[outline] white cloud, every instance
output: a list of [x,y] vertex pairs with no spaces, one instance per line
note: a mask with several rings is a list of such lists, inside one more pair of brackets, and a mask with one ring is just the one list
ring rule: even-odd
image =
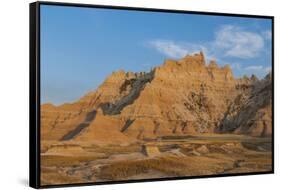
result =
[[245,75],[250,76],[253,74],[257,76],[259,79],[263,78],[271,71],[271,67],[269,65],[268,67],[260,65],[255,65],[243,67],[242,66],[240,63],[231,63],[230,65],[233,70],[233,72],[237,75],[235,76],[241,77]]
[[192,54],[200,51],[204,51],[205,55],[208,51],[207,48],[202,45],[198,44],[186,43],[180,43],[170,40],[155,40],[148,42],[148,45],[154,48],[159,52],[171,58],[177,58],[175,59],[181,58],[187,55],[188,54]]
[[225,56],[243,58],[252,58],[258,56],[264,46],[264,40],[262,36],[257,33],[252,32],[244,30],[241,28],[236,26],[230,25],[224,25],[216,32],[215,37],[215,47],[221,49],[224,53]]
[[232,69],[236,76],[243,76],[244,74],[249,75],[254,74],[261,78],[262,78],[271,71],[271,66],[268,67],[261,65],[244,66],[238,62],[230,62],[234,61],[233,58],[245,59],[256,58],[262,55],[265,51],[265,44],[271,37],[271,31],[267,30],[256,32],[246,30],[238,26],[230,25],[223,25],[216,31],[213,38],[208,41],[195,43],[191,43],[184,41],[176,41],[164,39],[158,39],[149,41],[145,45],[153,48],[162,54],[169,58],[173,58],[178,59],[190,54],[198,53],[199,51],[203,51],[205,55],[207,63],[212,59],[217,60],[219,65],[224,65],[225,61],[229,62]]
[[264,38],[264,39],[269,40],[273,39],[272,38],[272,32],[269,30],[265,30],[267,31],[262,32],[262,34]]
[[271,72],[272,68],[270,67],[266,67],[265,70],[267,73]]
[[[223,30],[222,36],[219,39],[217,36],[216,40],[204,43],[197,43],[178,42],[171,40],[162,40],[164,39],[153,40],[144,44],[155,49],[160,53],[170,58],[180,59],[188,54],[198,53],[199,51],[203,51],[205,55],[207,62],[212,59],[217,60],[219,65],[224,65],[228,63],[232,68],[235,75],[240,77],[244,75],[250,75],[254,74],[260,78],[262,78],[271,71],[271,66],[255,65],[247,66],[242,64],[238,62],[232,62],[231,60],[225,61],[226,56],[230,56],[231,52],[232,53],[231,57],[247,58],[251,58],[258,55],[258,53],[262,53],[263,44],[264,42],[262,40],[261,45],[251,45],[248,43],[254,43],[255,38],[258,42],[260,40],[260,36],[252,38],[254,36],[258,34],[250,32],[243,31],[237,28],[234,29],[230,26],[226,27],[226,25],[221,31]],[[232,30],[236,31],[234,32],[234,37],[232,37],[238,41],[224,40],[226,41],[221,40],[227,37],[231,38],[231,36]],[[244,48],[244,52],[238,52],[243,50]],[[237,34],[239,30],[241,33]],[[243,39],[247,37],[249,39]]]
[[270,30],[267,30],[261,33],[257,33],[245,30],[240,27],[232,25],[222,25],[215,33],[214,40],[211,40],[204,43],[198,43],[178,42],[171,40],[161,39],[149,41],[148,44],[149,46],[155,48],[159,52],[171,58],[181,58],[188,54],[191,54],[200,51],[204,51],[207,58],[218,59],[221,57],[231,57],[245,59],[254,58],[260,55],[260,54],[264,48],[264,40],[270,38],[271,34]]
[[265,76],[271,71],[271,67],[269,67],[271,66],[267,67],[260,65],[252,65],[254,66],[249,66],[244,68],[244,70],[241,70],[241,72],[248,75],[253,74],[257,75],[259,78],[263,78]]
[[151,41],[150,44],[152,46],[161,53],[165,54],[167,56],[174,58],[182,57],[186,54],[188,50],[172,41],[164,40],[157,40],[155,41]]
[[248,70],[262,70],[264,67],[260,65],[256,65],[252,66],[249,66],[243,69]]

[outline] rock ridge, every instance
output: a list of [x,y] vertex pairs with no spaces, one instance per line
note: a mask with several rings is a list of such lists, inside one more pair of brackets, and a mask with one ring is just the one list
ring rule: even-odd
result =
[[[57,106],[50,104],[41,105],[41,139],[52,140],[112,141],[124,142],[156,138],[163,136],[204,133],[233,133],[264,137],[272,134],[272,101],[272,92],[271,73],[260,81],[256,76],[246,77],[236,80],[229,65],[221,67],[213,59],[207,64],[203,52],[192,55],[188,55],[178,60],[166,59],[163,64],[154,68],[149,72],[132,73],[121,70],[114,72],[93,92],[87,94],[74,103]],[[90,113],[95,113],[91,120],[87,119]]]

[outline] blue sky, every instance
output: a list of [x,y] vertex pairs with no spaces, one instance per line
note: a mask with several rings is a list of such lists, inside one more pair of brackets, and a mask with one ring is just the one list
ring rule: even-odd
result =
[[108,75],[114,71],[122,69],[126,71],[145,71],[155,66],[162,64],[164,60],[168,58],[177,59],[189,54],[201,51],[205,53],[207,60],[216,59],[219,65],[231,64],[235,77],[254,74],[261,78],[265,76],[271,69],[271,19],[261,19],[233,17],[167,13],[87,8],[41,5],[41,103],[51,102],[56,105],[77,100],[86,93],[96,89]]

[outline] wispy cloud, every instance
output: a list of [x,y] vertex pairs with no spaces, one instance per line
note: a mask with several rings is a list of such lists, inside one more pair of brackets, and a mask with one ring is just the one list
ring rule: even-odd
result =
[[241,74],[245,74],[247,75],[254,74],[258,76],[259,78],[263,78],[265,76],[271,71],[271,67],[269,67],[271,66],[267,67],[260,65],[254,65],[250,66],[243,68],[240,70]]
[[273,39],[272,38],[272,32],[269,30],[265,30],[267,31],[263,31],[262,34],[264,38],[264,39],[269,40]]
[[149,42],[148,43],[149,46],[154,48],[159,52],[163,54],[168,57],[173,58],[181,58],[188,54],[192,54],[196,52],[201,51],[208,52],[207,48],[203,45],[199,44],[185,43],[176,42],[171,40],[164,40],[158,39],[160,40],[153,40]]
[[272,68],[270,67],[265,67],[265,71],[268,73],[272,71]]
[[266,66],[259,65],[255,65],[247,66],[243,67],[240,63],[231,63],[228,65],[230,65],[233,71],[236,75],[237,77],[241,77],[245,75],[249,76],[253,74],[255,74],[258,78],[262,78],[266,76],[270,71],[271,73],[271,66],[266,67]]
[[232,25],[223,25],[214,32],[214,37],[208,41],[195,43],[197,42],[189,43],[191,42],[180,42],[172,40],[166,39],[160,39],[152,40],[146,43],[149,47],[154,49],[169,58],[174,58],[176,59],[181,58],[188,54],[192,54],[201,51],[203,51],[208,62],[211,59],[216,59],[220,65],[229,64],[237,76],[256,74],[260,78],[262,78],[271,71],[271,67],[267,67],[262,65],[253,65],[247,66],[239,61],[246,62],[251,61],[251,59],[255,60],[265,52],[265,43],[270,39],[272,34],[270,30],[261,31],[257,32],[249,31],[244,28],[238,26]]
[[223,51],[224,56],[234,57],[246,59],[247,58],[252,58],[257,57],[263,48],[264,46],[264,41],[263,37],[259,34],[254,32],[247,31],[237,26],[231,25],[224,25],[216,32],[215,36],[215,40],[214,42],[215,46]]
[[255,65],[253,66],[249,66],[244,69],[246,70],[259,70],[263,69],[263,66],[259,65]]
[[213,58],[220,59],[220,57],[231,57],[235,58],[246,59],[258,57],[264,48],[264,41],[270,37],[272,33],[268,30],[261,33],[254,32],[246,30],[238,26],[232,25],[222,25],[214,34],[214,39],[203,43],[202,42],[198,43],[180,42],[175,41],[166,39],[162,39],[152,40],[148,43],[149,46],[155,48],[159,52],[171,58],[180,58],[186,55],[203,50],[209,58]]
[[189,52],[188,51],[185,46],[184,48],[182,45],[180,45],[175,43],[175,42],[168,40],[154,40],[148,43],[158,51],[158,52],[162,53],[167,56],[170,57],[175,58],[182,57]]

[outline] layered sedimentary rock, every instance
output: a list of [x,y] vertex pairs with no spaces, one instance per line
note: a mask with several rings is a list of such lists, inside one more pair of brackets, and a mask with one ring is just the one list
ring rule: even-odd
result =
[[64,141],[69,140],[90,141],[127,142],[155,138],[167,135],[175,135],[205,133],[230,133],[247,134],[255,136],[266,136],[271,135],[272,124],[271,117],[272,98],[271,79],[270,75],[264,79],[260,80],[255,77],[239,79],[235,79],[229,66],[219,67],[214,60],[207,64],[202,52],[191,56],[189,55],[179,60],[165,60],[164,64],[156,67],[149,72],[136,73],[119,71],[113,73],[93,92],[87,94],[75,103],[58,106],[47,104],[41,106],[42,140],[59,140]]
[[243,86],[249,89],[246,91],[248,92],[239,94],[230,105],[223,119],[219,128],[219,132],[233,132],[239,134],[247,134],[253,136],[271,136],[272,132],[272,87],[271,74],[269,74],[262,80],[258,80],[257,81],[255,77],[251,77],[251,81],[250,84]]

